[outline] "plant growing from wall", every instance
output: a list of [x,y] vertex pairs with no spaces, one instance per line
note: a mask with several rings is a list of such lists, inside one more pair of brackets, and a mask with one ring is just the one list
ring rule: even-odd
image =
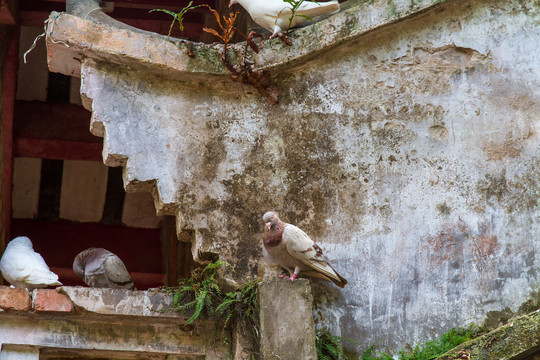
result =
[[374,352],[374,346],[369,346],[363,354],[361,359],[364,360],[393,360],[393,357],[385,353],[379,351],[375,353]]
[[318,360],[347,360],[347,357],[345,356],[341,342],[343,338],[331,334],[328,330],[324,330],[318,329],[316,332],[316,347]]
[[[169,38],[171,34],[174,25],[177,20],[178,22],[179,28],[182,33],[184,31],[184,27],[183,23],[184,15],[190,10],[200,7],[205,6],[201,4],[199,5],[192,6],[193,1],[190,1],[187,6],[186,6],[176,13],[172,11],[165,9],[153,9],[148,12],[160,11],[170,15],[174,18],[171,23],[167,37]],[[193,43],[191,41],[187,41],[183,41],[186,45],[187,49],[187,53],[189,57],[194,57],[193,47]]]
[[[291,11],[292,13],[289,19],[289,24],[288,28],[290,29],[292,27],[292,23],[295,16],[303,17],[309,21],[313,21],[309,16],[301,14],[296,14],[299,8],[305,0],[283,0],[283,2],[289,4],[291,7]],[[318,4],[320,4],[316,1],[311,1]]]
[[[453,328],[449,331],[437,339],[421,344],[416,345],[412,351],[399,351],[399,360],[430,360],[442,355],[453,348],[469,340],[473,337],[477,335],[472,326],[467,329],[460,328],[458,329]],[[394,358],[390,355],[382,352],[373,353],[373,346],[371,346],[362,354],[362,360],[390,360]],[[468,351],[461,351],[457,358],[462,359],[468,359]]]
[[168,37],[170,37],[173,27],[176,21],[178,21],[179,28],[182,33],[184,30],[183,22],[184,16],[187,12],[187,11],[192,10],[196,8],[204,6],[203,4],[192,6],[193,1],[190,1],[187,6],[181,9],[180,11],[176,13],[172,11],[164,9],[153,9],[148,12],[152,12],[157,11],[166,13],[172,16],[174,18],[173,19],[170,26],[168,34]]
[[[170,289],[173,293],[173,310],[188,314],[192,313],[185,324],[190,324],[203,316],[210,318],[218,323],[223,333],[228,329],[234,328],[250,336],[254,339],[258,339],[259,329],[258,300],[258,291],[259,279],[247,282],[237,290],[224,293],[220,288],[218,281],[218,269],[223,266],[231,267],[228,263],[219,260],[194,270],[190,278],[180,280],[178,287]],[[228,338],[224,336],[224,340],[228,342]],[[257,352],[256,346],[252,351]]]
[[458,329],[452,328],[450,331],[444,334],[439,338],[435,340],[427,342],[422,345],[416,345],[414,349],[411,353],[406,353],[400,350],[400,360],[429,360],[439,356],[451,349],[471,339],[472,329],[464,329],[460,328]]
[[[279,95],[281,91],[277,88],[270,86],[270,76],[262,70],[254,68],[252,63],[247,60],[248,49],[250,48],[257,54],[259,51],[258,47],[253,40],[253,36],[262,37],[261,35],[251,31],[248,36],[244,34],[234,26],[238,13],[230,12],[228,17],[224,16],[221,17],[216,10],[207,5],[205,5],[214,15],[217,21],[218,29],[203,28],[203,31],[207,32],[221,39],[223,43],[222,60],[226,67],[231,73],[231,80],[241,82],[255,87],[261,95],[265,97],[272,103],[279,103]],[[238,66],[232,65],[228,58],[227,47],[235,32],[246,38],[246,45],[244,51],[242,65]]]

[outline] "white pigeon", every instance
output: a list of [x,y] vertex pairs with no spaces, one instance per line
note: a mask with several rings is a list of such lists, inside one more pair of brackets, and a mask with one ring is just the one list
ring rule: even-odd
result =
[[113,253],[103,248],[90,248],[83,251],[76,256],[73,263],[73,270],[77,276],[81,277],[88,286],[95,288],[116,288],[136,290],[134,283],[125,266],[121,259]]
[[41,255],[33,250],[33,246],[31,240],[25,236],[20,236],[9,242],[0,261],[0,270],[4,279],[17,288],[26,288],[30,290],[37,288],[43,288],[49,286],[59,286],[63,285],[58,280],[58,275],[52,272],[47,265]]
[[310,1],[305,1],[300,5],[295,14],[289,27],[290,19],[292,15],[292,5],[281,0],[230,0],[229,7],[235,4],[240,4],[250,15],[253,20],[262,27],[272,32],[271,38],[281,34],[290,28],[302,25],[308,21],[318,16],[335,13],[340,10],[340,6],[337,0],[317,3]]

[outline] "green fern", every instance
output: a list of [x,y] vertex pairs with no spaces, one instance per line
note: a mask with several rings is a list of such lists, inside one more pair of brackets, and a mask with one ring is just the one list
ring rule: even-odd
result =
[[187,279],[183,279],[179,281],[179,286],[170,290],[174,292],[173,299],[173,310],[184,313],[193,310],[193,314],[187,319],[187,325],[196,320],[204,313],[210,315],[214,314],[216,305],[220,303],[223,296],[219,288],[217,281],[217,269],[224,265],[230,266],[226,263],[221,261],[217,261],[207,265],[203,268],[198,268],[193,271],[191,277]]
[[[230,342],[225,335],[227,329],[235,328],[247,336],[253,336],[255,345],[259,335],[258,292],[259,280],[247,282],[240,288],[235,291],[223,294],[218,284],[218,269],[222,266],[230,266],[227,262],[217,261],[207,265],[203,268],[198,268],[193,271],[190,278],[180,280],[178,287],[170,289],[173,293],[173,310],[191,314],[186,323],[189,324],[204,316],[213,319],[222,331],[223,341]],[[252,353],[256,353],[258,349],[254,348]]]
[[316,330],[316,348],[317,352],[318,360],[347,360],[347,357],[345,356],[341,342],[342,338],[338,336],[333,335],[327,330]]

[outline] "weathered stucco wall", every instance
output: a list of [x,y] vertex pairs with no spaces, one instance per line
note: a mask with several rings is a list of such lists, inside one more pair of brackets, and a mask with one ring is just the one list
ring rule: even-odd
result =
[[[337,269],[350,281],[343,291],[329,285],[315,285],[316,315],[339,335],[360,341],[362,350],[372,343],[391,351],[431,338],[451,328],[515,312],[540,289],[539,260],[540,122],[540,16],[538,0],[452,1],[391,24],[400,8],[376,0],[356,9],[358,18],[371,7],[385,9],[389,25],[333,45],[331,50],[287,64],[287,53],[279,66],[270,65],[273,84],[282,90],[279,105],[270,105],[252,88],[215,75],[193,75],[177,80],[83,58],[81,91],[87,107],[93,109],[93,132],[104,137],[104,158],[107,165],[123,165],[127,190],[153,190],[159,211],[178,215],[178,228],[196,229],[195,253],[213,252],[234,263],[238,280],[255,275],[261,262],[262,213],[275,209],[284,220],[298,225],[319,242]],[[333,26],[341,14],[320,26]],[[272,41],[267,46],[283,49]]]

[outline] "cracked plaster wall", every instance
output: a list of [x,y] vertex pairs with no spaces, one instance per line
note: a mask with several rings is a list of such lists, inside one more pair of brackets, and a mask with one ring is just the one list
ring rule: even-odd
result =
[[90,60],[83,61],[81,92],[93,110],[93,132],[104,137],[104,157],[107,165],[125,165],[126,188],[153,190],[159,211],[178,215],[178,228],[196,229],[195,251],[213,252],[234,263],[237,280],[255,275],[261,262],[262,213],[275,209],[284,220],[298,225],[319,242],[337,269],[350,281],[344,291],[318,282],[314,285],[317,317],[341,336],[358,340],[361,350],[372,344],[389,351],[432,338],[453,327],[482,322],[491,314],[502,310],[514,312],[540,289],[538,269],[540,258],[538,194],[539,187],[540,8],[537,0],[454,1],[439,11],[427,12],[346,43],[303,64],[283,68],[272,76],[274,84],[282,89],[280,105],[268,105],[254,89],[217,77],[209,84],[195,80],[173,81]]

